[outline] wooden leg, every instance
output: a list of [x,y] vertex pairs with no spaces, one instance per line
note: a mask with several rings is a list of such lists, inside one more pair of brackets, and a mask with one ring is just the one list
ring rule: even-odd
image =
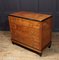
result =
[[13,39],[11,37],[12,44],[16,44],[13,42]]
[[12,44],[15,44],[13,41]]
[[42,53],[39,53],[40,57],[42,56]]
[[51,43],[53,42],[50,42],[48,46],[49,49],[51,47]]

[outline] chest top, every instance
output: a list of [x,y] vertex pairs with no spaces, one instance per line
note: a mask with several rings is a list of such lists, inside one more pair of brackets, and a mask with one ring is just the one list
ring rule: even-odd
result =
[[19,12],[15,12],[9,15],[10,16],[14,16],[15,17],[27,19],[32,20],[39,21],[40,22],[46,20],[51,17],[53,17],[51,15],[38,13],[30,12],[25,11],[21,11]]

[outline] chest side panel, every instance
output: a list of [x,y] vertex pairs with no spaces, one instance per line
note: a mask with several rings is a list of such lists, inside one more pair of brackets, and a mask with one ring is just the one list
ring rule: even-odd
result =
[[51,38],[52,32],[51,34],[52,28],[52,17],[43,22],[43,26],[42,30],[43,28],[42,34],[43,32],[42,39],[43,39],[42,44],[43,47],[47,45],[51,40]]

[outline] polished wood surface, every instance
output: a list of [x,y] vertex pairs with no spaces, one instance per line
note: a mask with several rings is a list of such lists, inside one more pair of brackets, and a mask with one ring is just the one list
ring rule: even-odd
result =
[[[18,12],[20,13],[17,12],[15,13],[9,15],[11,16],[8,16],[9,20],[10,29],[11,33],[11,38],[13,43],[14,42],[18,44],[20,44],[28,48],[30,47],[30,49],[31,49],[38,52],[42,53],[42,52],[47,45],[48,47],[50,42],[51,44],[51,40],[52,26],[52,19],[51,15],[41,14],[33,13],[29,12],[31,13],[27,12]],[[26,19],[22,18],[21,17],[31,18],[29,19],[33,18],[31,19],[41,20],[45,20],[41,22],[40,22]],[[20,18],[14,16],[21,16]]]
[[27,18],[34,20],[42,21],[47,18],[51,17],[51,15],[43,14],[30,12],[20,11],[22,12],[16,12],[11,14],[9,14],[14,16]]

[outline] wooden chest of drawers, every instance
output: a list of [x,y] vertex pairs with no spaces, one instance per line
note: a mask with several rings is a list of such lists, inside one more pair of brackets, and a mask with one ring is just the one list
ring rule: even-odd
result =
[[49,48],[51,45],[51,40],[52,26],[51,27],[52,23],[52,16],[51,15],[36,13],[30,12],[20,11],[22,12],[17,12],[13,13],[8,16],[9,20],[10,29],[11,33],[11,38],[12,42],[20,45],[27,48],[40,54],[41,57],[42,53],[42,52],[44,49],[45,48],[48,46]]

